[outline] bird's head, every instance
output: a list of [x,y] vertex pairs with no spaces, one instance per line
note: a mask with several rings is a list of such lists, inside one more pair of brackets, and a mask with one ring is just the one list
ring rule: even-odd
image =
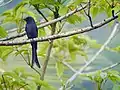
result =
[[31,16],[24,18],[24,19],[27,23],[30,22],[35,22],[33,18],[34,17],[29,17]]

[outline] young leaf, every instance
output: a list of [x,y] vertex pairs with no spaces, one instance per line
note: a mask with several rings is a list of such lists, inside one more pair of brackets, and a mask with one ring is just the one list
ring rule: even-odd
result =
[[8,47],[2,46],[0,48],[0,58],[4,60],[6,60],[6,58],[7,58],[9,54],[13,52],[13,48],[12,47]]
[[6,37],[7,35],[7,34],[6,30],[2,27],[0,25],[0,38]]
[[63,74],[64,70],[64,66],[61,62],[57,61],[59,62],[56,62],[56,68],[57,74],[60,78]]
[[38,31],[38,37],[41,37],[46,35],[46,33],[44,29],[45,28],[40,28]]
[[60,16],[64,15],[68,12],[68,8],[64,6],[61,6],[59,10],[59,12]]
[[95,6],[91,8],[91,12],[93,17],[95,17],[99,12],[99,7]]
[[77,22],[81,22],[81,20],[82,20],[80,16],[74,15],[70,16],[68,19],[67,17],[67,21],[71,24],[75,24]]
[[45,87],[46,88],[51,89],[52,85],[51,87],[47,82],[40,80],[36,79],[32,80],[38,85],[41,85]]
[[74,4],[75,2],[75,5],[79,5],[81,2],[85,2],[87,0],[75,0]]

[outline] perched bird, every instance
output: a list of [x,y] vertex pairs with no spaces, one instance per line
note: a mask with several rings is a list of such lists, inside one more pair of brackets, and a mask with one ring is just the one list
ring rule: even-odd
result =
[[[28,39],[32,39],[37,37],[38,35],[38,29],[36,24],[33,18],[29,16],[30,17],[28,17],[24,19],[26,22],[25,30],[27,35]],[[38,60],[37,55],[37,42],[35,41],[33,42],[31,42],[32,50],[32,66],[33,66],[35,62],[36,64],[39,68],[41,67]]]

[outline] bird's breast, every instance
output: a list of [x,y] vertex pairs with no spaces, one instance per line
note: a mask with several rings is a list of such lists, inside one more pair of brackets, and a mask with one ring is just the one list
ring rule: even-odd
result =
[[26,26],[26,30],[25,28],[28,38],[36,38],[38,34],[38,32],[37,28],[35,24],[27,24]]

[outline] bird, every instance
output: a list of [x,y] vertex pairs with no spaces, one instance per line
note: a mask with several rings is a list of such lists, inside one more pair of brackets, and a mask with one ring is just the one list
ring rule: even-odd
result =
[[[27,22],[26,23],[25,29],[28,39],[32,39],[38,37],[38,29],[34,19],[32,18],[34,17],[29,16],[23,19]],[[32,50],[32,68],[35,62],[35,64],[36,64],[38,68],[42,68],[41,67],[38,60],[37,55],[37,43],[38,42],[35,41],[31,42]]]

